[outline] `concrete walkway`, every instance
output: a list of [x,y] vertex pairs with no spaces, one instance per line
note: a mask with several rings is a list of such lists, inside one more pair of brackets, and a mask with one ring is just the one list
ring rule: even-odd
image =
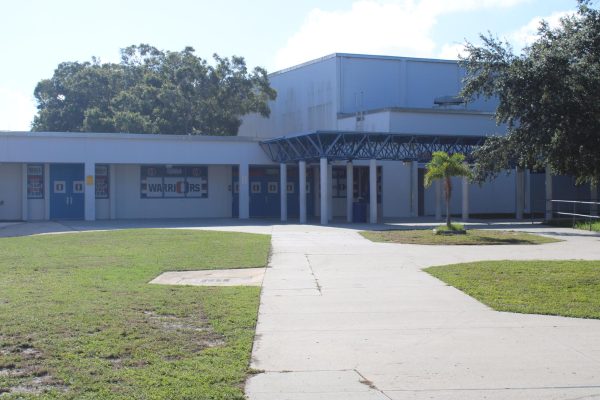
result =
[[567,399],[600,398],[600,321],[496,312],[420,270],[424,267],[477,260],[514,259],[600,259],[600,237],[580,231],[523,225],[522,229],[561,237],[565,242],[534,246],[453,246],[445,247],[370,243],[351,229],[291,226],[273,227],[273,254],[264,281],[252,366],[266,372],[250,378],[246,388],[247,395],[251,400],[458,399]]

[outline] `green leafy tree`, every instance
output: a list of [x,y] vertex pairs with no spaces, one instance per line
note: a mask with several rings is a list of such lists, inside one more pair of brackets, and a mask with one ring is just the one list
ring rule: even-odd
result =
[[536,41],[526,48],[521,55],[515,55],[509,45],[489,34],[481,37],[483,44],[479,46],[466,43],[466,55],[461,61],[466,70],[465,86],[462,93],[466,98],[483,97],[497,99],[496,119],[498,123],[507,124],[507,136],[489,138],[475,154],[475,169],[476,180],[481,181],[497,176],[501,171],[517,166],[522,168],[539,169],[549,166],[555,173],[575,176],[579,182],[598,182],[600,175],[600,45],[600,12],[590,7],[590,1],[579,0],[576,14],[562,18],[557,28],[551,28],[545,21],[540,24]]
[[446,205],[446,224],[449,229],[451,226],[450,201],[451,200],[452,186],[451,178],[457,176],[470,177],[471,173],[470,169],[465,163],[465,156],[459,153],[455,153],[451,155],[443,151],[433,152],[431,161],[426,166],[426,173],[424,177],[424,183],[425,187],[430,187],[434,180],[439,179],[444,181],[444,193]]
[[163,51],[149,45],[144,44],[121,49],[121,63],[102,63],[94,57],[90,63],[67,62],[59,64],[52,78],[40,81],[36,87],[34,94],[38,104],[38,111],[31,128],[36,131],[162,133],[167,134],[191,134],[236,135],[241,124],[241,116],[250,113],[258,113],[264,116],[270,116],[268,102],[275,99],[276,93],[270,86],[266,70],[257,67],[249,71],[242,57],[222,58],[215,54],[213,66],[195,54],[193,48],[187,47],[181,52]]

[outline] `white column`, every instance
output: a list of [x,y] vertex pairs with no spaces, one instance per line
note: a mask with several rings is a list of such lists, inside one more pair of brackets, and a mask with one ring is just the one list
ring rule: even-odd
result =
[[519,220],[523,219],[525,200],[524,176],[524,172],[522,168],[516,168],[515,180],[516,190],[516,219]]
[[[590,185],[590,198],[592,202],[598,202],[598,186],[592,183]],[[592,216],[593,215],[598,215],[598,209],[599,209],[598,205],[591,205],[590,211]]]
[[333,165],[329,164],[328,167],[327,171],[328,189],[328,220],[331,221],[333,220],[333,184],[332,175]]
[[280,163],[280,204],[281,222],[287,222],[287,164],[283,163]]
[[110,209],[110,219],[117,219],[117,194],[116,189],[117,185],[116,178],[117,180],[116,173],[116,165],[110,163],[109,168],[109,187]]
[[442,218],[442,180],[437,178],[434,182],[435,188],[435,219],[437,220],[441,220]]
[[50,220],[50,164],[46,163],[44,166],[44,220]]
[[329,216],[328,205],[329,193],[328,186],[330,183],[327,177],[328,173],[328,163],[327,158],[324,157],[320,159],[320,169],[319,167],[320,175],[320,215],[321,225],[328,225],[328,214]]
[[21,171],[22,179],[22,187],[21,194],[22,192],[21,201],[21,218],[24,222],[28,220],[28,196],[27,191],[28,187],[27,182],[27,164],[23,162]]
[[464,220],[468,220],[469,216],[469,181],[467,177],[462,177],[462,219]]
[[531,170],[527,169],[525,172],[524,183],[524,191],[525,195],[524,196],[525,212],[529,213],[531,215],[533,211],[532,209],[531,198]]
[[239,164],[238,170],[239,170],[238,178],[239,188],[239,199],[238,203],[239,209],[238,213],[239,219],[249,219],[249,165],[246,163],[243,164]]
[[545,198],[546,202],[545,209],[545,220],[548,221],[552,219],[553,213],[553,209],[551,199],[552,201],[552,174],[551,169],[547,165],[545,175]]
[[299,161],[299,222],[304,225],[307,221],[307,216],[306,181],[306,161]]
[[373,224],[377,223],[377,165],[375,159],[371,159],[369,165],[369,181],[370,193],[369,197],[370,209],[370,214],[369,223]]
[[351,161],[346,164],[346,210],[347,222],[351,223],[353,219],[353,165]]
[[411,217],[418,217],[418,162],[413,160],[410,164],[411,171],[410,180],[410,210]]
[[95,162],[86,161],[84,166],[85,186],[84,193],[85,221],[95,221],[95,205],[96,201],[95,196]]

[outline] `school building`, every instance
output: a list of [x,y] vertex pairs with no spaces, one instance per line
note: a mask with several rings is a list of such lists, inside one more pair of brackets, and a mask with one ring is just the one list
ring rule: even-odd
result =
[[[24,220],[175,218],[277,218],[282,220],[315,221],[325,224],[333,220],[375,222],[388,219],[424,216],[443,217],[442,187],[438,182],[428,189],[423,186],[424,168],[433,151],[461,152],[468,156],[490,135],[503,135],[506,128],[496,126],[493,116],[495,102],[479,100],[466,103],[459,95],[463,73],[456,61],[345,54],[335,54],[270,74],[271,85],[278,93],[269,118],[252,115],[245,116],[238,136],[201,136],[42,132],[0,132],[0,221]],[[454,179],[451,212],[465,218],[487,214],[520,218],[529,212],[551,215],[550,199],[597,199],[598,193],[587,186],[576,187],[572,178],[519,170],[480,186],[461,179]]]

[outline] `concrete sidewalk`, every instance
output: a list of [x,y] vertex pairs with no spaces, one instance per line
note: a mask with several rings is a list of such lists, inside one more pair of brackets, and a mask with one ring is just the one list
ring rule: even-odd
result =
[[496,312],[420,270],[427,266],[488,259],[600,259],[600,236],[570,229],[531,227],[535,232],[560,236],[565,242],[533,246],[424,246],[371,243],[350,229],[277,226],[273,228],[273,254],[264,281],[252,366],[266,371],[251,378],[246,387],[247,396],[253,400],[446,399],[579,399],[600,397],[600,321]]

